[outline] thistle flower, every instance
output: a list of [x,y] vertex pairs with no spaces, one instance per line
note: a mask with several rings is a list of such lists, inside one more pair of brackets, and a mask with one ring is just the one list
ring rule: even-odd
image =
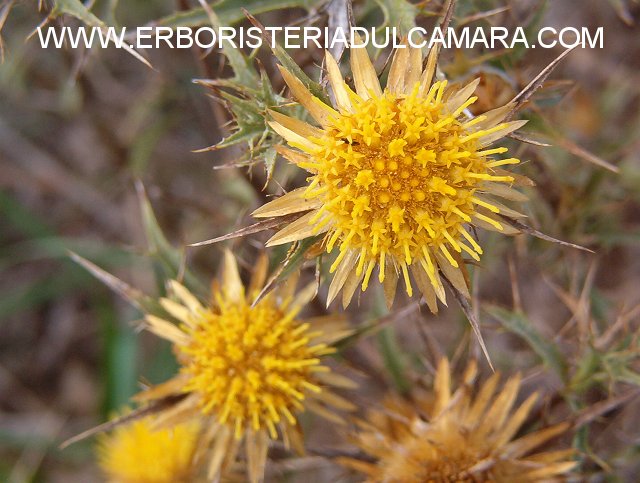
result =
[[244,439],[249,478],[253,482],[260,481],[264,472],[269,442],[282,436],[285,445],[302,452],[302,444],[297,423],[297,414],[308,409],[336,422],[341,422],[340,417],[329,410],[326,405],[348,410],[354,406],[327,389],[326,384],[348,386],[349,381],[329,370],[322,362],[322,357],[336,352],[330,344],[350,333],[345,327],[343,320],[333,317],[321,317],[304,321],[298,319],[299,310],[316,294],[313,284],[295,294],[295,280],[290,280],[252,305],[263,286],[267,269],[267,257],[261,258],[256,267],[248,290],[242,285],[234,256],[226,252],[222,280],[213,284],[213,300],[211,306],[205,306],[183,286],[176,282],[170,284],[174,299],[164,298],[159,301],[166,312],[180,322],[179,326],[153,315],[145,316],[149,330],[173,343],[181,368],[179,374],[171,380],[143,392],[135,398],[140,402],[161,404],[169,400],[178,401],[156,415],[155,425],[165,427],[195,419],[202,420],[204,439],[198,448],[211,450],[208,473],[209,479],[213,479],[234,462]]
[[508,186],[515,179],[500,167],[520,162],[514,157],[493,158],[508,152],[506,147],[489,147],[496,141],[524,125],[526,121],[502,122],[515,108],[511,103],[471,119],[465,116],[466,109],[478,99],[472,96],[479,78],[463,87],[448,86],[447,81],[435,81],[437,49],[433,48],[423,71],[421,51],[407,45],[395,52],[384,91],[361,40],[356,38],[350,52],[355,92],[345,83],[335,58],[327,51],[325,64],[336,105],[332,107],[315,98],[300,80],[284,68],[279,68],[293,95],[307,110],[318,126],[273,111],[271,125],[294,149],[279,147],[280,154],[311,173],[308,186],[294,190],[256,210],[255,217],[276,217],[296,213],[308,212],[275,234],[266,244],[278,245],[325,233],[324,242],[330,254],[337,247],[338,254],[330,269],[335,274],[329,289],[328,304],[343,290],[343,306],[348,305],[358,285],[365,292],[376,265],[388,305],[392,304],[401,273],[409,296],[414,294],[410,274],[432,310],[437,311],[436,297],[445,303],[445,295],[440,272],[462,292],[468,292],[461,269],[464,254],[478,261],[483,250],[472,235],[472,226],[512,233],[498,215],[516,213],[494,200],[493,196],[522,199],[522,195]]
[[543,428],[514,439],[534,405],[537,395],[531,395],[517,409],[512,410],[520,385],[520,376],[510,378],[501,391],[495,393],[500,376],[497,372],[474,394],[471,385],[477,373],[477,365],[470,364],[463,377],[463,383],[452,395],[449,363],[445,358],[439,364],[432,394],[418,396],[412,405],[404,400],[392,400],[383,411],[371,412],[368,422],[362,422],[360,431],[356,437],[356,443],[367,456],[372,457],[373,462],[344,458],[339,462],[366,475],[368,482],[410,482],[487,481],[501,483],[555,481],[572,470],[578,464],[570,459],[574,452],[570,449],[532,453],[534,449],[568,429],[568,424],[563,423]]
[[101,435],[97,449],[99,466],[110,483],[186,483],[194,481],[194,469],[193,460],[196,448],[198,429],[196,424],[180,424],[171,429],[154,430],[152,421],[149,417],[117,428],[110,434]]

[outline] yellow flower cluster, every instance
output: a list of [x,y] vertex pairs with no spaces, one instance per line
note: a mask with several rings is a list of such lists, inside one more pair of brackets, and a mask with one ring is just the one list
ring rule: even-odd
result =
[[[501,167],[519,163],[519,159],[503,156],[508,149],[492,144],[524,125],[523,121],[507,121],[514,108],[513,102],[474,118],[468,113],[478,81],[455,87],[437,78],[433,50],[424,67],[421,52],[408,46],[395,53],[384,90],[364,48],[351,49],[351,65],[355,90],[347,85],[332,54],[326,54],[326,66],[335,106],[322,103],[289,69],[280,70],[295,99],[306,108],[314,124],[272,111],[270,125],[291,147],[279,146],[279,153],[309,173],[307,184],[257,209],[253,216],[267,218],[300,215],[277,232],[266,245],[280,245],[323,234],[322,249],[334,254],[327,305],[342,291],[342,303],[346,308],[358,287],[366,291],[376,268],[389,307],[393,302],[400,277],[411,297],[415,286],[435,313],[438,300],[446,303],[443,279],[468,297],[465,257],[478,261],[483,251],[475,237],[474,227],[510,233],[501,215],[520,216],[496,199],[521,200],[523,196],[510,186],[515,178]],[[266,255],[256,262],[248,288],[242,283],[236,258],[227,250],[220,280],[213,283],[211,300],[205,304],[178,281],[170,281],[167,296],[158,301],[159,310],[145,316],[146,328],[172,344],[181,368],[175,378],[142,391],[134,398],[149,415],[101,440],[100,464],[111,482],[148,483],[220,480],[243,458],[251,483],[263,481],[270,441],[282,439],[284,447],[304,451],[297,420],[307,409],[337,423],[345,422],[333,410],[351,411],[355,406],[332,391],[331,387],[350,388],[353,383],[330,370],[324,357],[336,353],[335,343],[352,334],[344,319],[333,315],[303,320],[300,311],[317,293],[315,282],[296,293],[296,276],[264,295],[267,271]],[[448,361],[440,362],[433,393],[409,403],[395,401],[363,422],[354,439],[367,458],[342,458],[344,464],[363,473],[372,482],[456,481],[531,482],[557,478],[573,470],[572,451],[530,453],[537,447],[568,429],[566,424],[553,426],[516,438],[536,399],[531,397],[513,411],[520,383],[518,377],[510,379],[501,392],[496,392],[499,376],[495,375],[474,395],[471,385],[478,369],[470,364],[461,387],[452,392]],[[206,454],[207,470],[199,472],[195,464]]]
[[98,460],[101,468],[109,483],[190,483],[194,481],[194,458],[197,446],[199,427],[195,424],[181,424],[168,429],[154,430],[152,419],[147,418],[133,422],[129,425],[116,428],[112,434],[101,436],[98,446]]
[[351,63],[356,91],[351,90],[344,81],[335,59],[327,52],[326,63],[330,82],[336,102],[335,109],[322,103],[291,73],[281,67],[283,76],[297,100],[305,106],[320,127],[274,112],[272,126],[294,149],[280,148],[281,154],[310,173],[308,186],[291,192],[263,206],[254,212],[255,217],[275,217],[308,211],[272,237],[268,245],[284,244],[325,232],[325,248],[330,254],[337,245],[340,251],[330,268],[335,274],[329,290],[328,304],[343,290],[343,306],[349,303],[357,286],[366,291],[374,269],[378,266],[378,279],[383,285],[388,305],[392,305],[398,280],[402,276],[409,296],[414,295],[410,274],[433,312],[437,311],[436,299],[446,302],[441,273],[462,293],[468,293],[462,268],[463,254],[478,260],[483,250],[468,230],[471,225],[506,232],[500,214],[519,215],[493,198],[511,197],[513,177],[502,171],[502,166],[520,163],[516,158],[493,159],[507,151],[505,147],[490,147],[494,142],[522,126],[524,121],[503,122],[514,106],[509,104],[474,118],[467,117],[465,111],[477,98],[471,96],[478,84],[477,80],[463,87],[448,87],[447,81],[435,81],[431,62],[423,71],[421,52],[408,46],[396,53],[391,65],[387,88],[383,91],[370,59],[363,48],[351,49]]
[[310,331],[310,324],[298,322],[296,318],[301,307],[288,300],[276,304],[273,296],[267,296],[254,306],[225,298],[222,293],[215,291],[214,296],[217,306],[216,310],[202,309],[197,322],[188,317],[185,331],[189,341],[177,348],[187,361],[180,372],[188,377],[183,391],[199,393],[202,413],[216,415],[220,424],[233,423],[238,440],[248,426],[255,432],[267,428],[272,439],[277,439],[276,425],[284,418],[292,425],[296,424],[295,412],[302,411],[306,393],[320,393],[323,389],[313,382],[315,373],[328,372],[328,367],[321,365],[321,357],[336,351],[324,343],[312,344],[313,339],[321,335],[322,331]]
[[334,272],[352,248],[359,255],[355,274],[365,273],[361,289],[366,290],[373,269],[378,262],[380,282],[384,282],[387,256],[400,265],[409,295],[412,291],[407,268],[416,260],[422,265],[432,284],[436,287],[434,253],[442,254],[454,268],[459,266],[449,250],[466,253],[478,261],[482,250],[464,226],[475,217],[499,228],[500,223],[476,210],[478,205],[496,213],[500,210],[478,194],[482,181],[513,182],[513,177],[492,175],[489,170],[500,165],[518,163],[517,159],[487,161],[487,156],[507,152],[506,148],[481,149],[478,139],[504,128],[500,125],[484,130],[470,131],[480,118],[462,122],[457,118],[476,98],[470,98],[454,110],[442,98],[447,84],[443,82],[435,82],[425,98],[418,96],[419,84],[415,85],[410,94],[400,96],[387,92],[380,97],[366,100],[354,98],[352,103],[353,111],[339,115],[317,141],[320,148],[312,151],[312,160],[299,165],[316,174],[305,193],[305,198],[322,200],[322,206],[310,221],[319,232],[324,225],[331,223],[331,235],[327,242],[327,251],[331,252],[339,239],[341,252],[331,268]]

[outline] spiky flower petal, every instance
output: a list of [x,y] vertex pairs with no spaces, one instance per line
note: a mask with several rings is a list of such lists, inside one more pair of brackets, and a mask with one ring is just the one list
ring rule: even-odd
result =
[[558,481],[576,466],[571,449],[533,453],[535,449],[568,429],[568,424],[563,423],[547,427],[516,437],[536,401],[536,394],[532,395],[514,410],[520,383],[519,376],[509,378],[501,391],[496,391],[500,376],[496,372],[477,392],[471,387],[477,372],[476,364],[470,364],[463,377],[463,383],[453,392],[448,361],[444,358],[439,365],[435,379],[433,393],[416,395],[412,403],[398,399],[391,400],[383,411],[371,411],[368,421],[360,423],[361,429],[355,438],[356,443],[366,455],[373,458],[369,461],[344,458],[340,462],[366,475],[368,482],[394,482],[411,483],[434,482],[480,482],[513,483]]
[[293,191],[255,211],[255,217],[272,217],[307,211],[303,216],[274,235],[267,245],[287,243],[323,233],[327,252],[339,252],[329,271],[335,273],[329,291],[329,304],[342,289],[344,306],[349,303],[358,285],[366,291],[376,266],[389,306],[393,301],[398,279],[403,278],[407,293],[413,295],[411,276],[433,311],[437,310],[436,298],[446,302],[441,274],[465,295],[468,291],[463,271],[464,255],[479,261],[482,250],[473,235],[472,226],[510,233],[499,214],[520,215],[494,200],[491,196],[509,196],[514,178],[501,170],[502,166],[519,163],[517,158],[493,158],[508,151],[503,147],[490,147],[494,142],[522,126],[526,121],[502,122],[514,107],[510,104],[471,119],[464,113],[477,98],[472,96],[477,80],[461,88],[448,86],[446,81],[434,81],[433,62],[423,71],[420,51],[407,46],[394,55],[386,88],[382,89],[372,64],[363,48],[351,48],[351,65],[356,92],[345,84],[335,59],[327,52],[326,64],[336,106],[332,108],[313,96],[296,77],[282,67],[281,72],[293,95],[309,112],[319,127],[273,112],[271,126],[295,149],[281,148],[279,153],[311,173],[307,188]]
[[282,437],[286,445],[302,452],[302,446],[296,416],[306,408],[340,423],[340,418],[324,405],[352,409],[351,404],[328,390],[327,384],[349,384],[342,377],[332,374],[321,358],[336,351],[330,344],[350,333],[341,318],[324,317],[300,321],[297,314],[315,294],[314,283],[296,294],[294,279],[254,303],[263,286],[267,268],[267,258],[262,257],[256,267],[250,287],[247,291],[241,282],[235,258],[226,251],[223,278],[213,285],[213,299],[211,305],[204,305],[181,284],[173,281],[170,287],[173,297],[160,300],[161,305],[180,325],[152,315],[145,316],[149,330],[173,343],[181,366],[180,372],[174,379],[139,394],[135,399],[147,403],[174,398],[178,401],[156,417],[155,425],[163,427],[197,418],[205,421],[201,449],[211,448],[208,476],[213,478],[233,463],[244,439],[249,478],[253,482],[261,480],[266,461],[269,440]]

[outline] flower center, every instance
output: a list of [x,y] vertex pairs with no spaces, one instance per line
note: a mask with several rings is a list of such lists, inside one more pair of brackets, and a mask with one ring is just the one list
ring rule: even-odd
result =
[[243,301],[230,303],[217,296],[219,310],[206,312],[195,329],[185,328],[190,334],[191,342],[186,346],[179,346],[179,350],[189,359],[181,371],[190,377],[183,390],[197,392],[201,397],[201,407],[206,414],[215,414],[219,424],[234,424],[236,437],[240,438],[246,428],[250,427],[255,431],[266,427],[273,439],[277,437],[276,426],[283,417],[292,425],[296,424],[293,413],[303,409],[302,402],[307,391],[319,392],[320,388],[313,383],[313,373],[328,370],[320,364],[319,356],[333,352],[324,344],[311,345],[309,340],[318,335],[308,331],[309,325],[299,323],[295,318],[299,309],[286,310],[286,305],[276,306],[268,295],[253,308]]
[[501,180],[488,174],[487,155],[507,151],[503,148],[481,151],[478,139],[488,131],[470,129],[474,122],[463,123],[458,119],[468,103],[450,113],[443,98],[445,83],[436,83],[425,98],[419,97],[417,86],[410,95],[396,95],[387,91],[380,97],[354,101],[354,111],[333,119],[332,125],[316,143],[320,145],[319,151],[313,155],[314,178],[306,194],[308,198],[320,197],[324,205],[314,221],[320,226],[332,220],[327,248],[330,253],[336,242],[340,242],[341,254],[332,271],[349,248],[360,250],[358,273],[367,267],[367,279],[377,260],[380,264],[381,281],[384,277],[385,256],[390,256],[404,268],[417,258],[431,260],[424,252],[429,249],[440,251],[457,267],[446,245],[460,252],[459,235],[470,238],[463,227],[477,211],[475,205],[483,202],[474,195],[482,180]]

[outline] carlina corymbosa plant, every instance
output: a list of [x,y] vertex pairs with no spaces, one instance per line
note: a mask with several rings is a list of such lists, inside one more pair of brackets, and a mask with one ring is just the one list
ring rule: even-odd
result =
[[510,377],[499,391],[500,374],[495,372],[477,391],[472,387],[478,371],[475,362],[469,364],[457,389],[453,390],[449,365],[445,358],[439,364],[432,390],[416,393],[410,402],[397,396],[390,398],[382,409],[370,410],[368,419],[360,422],[355,442],[365,456],[359,459],[342,457],[341,463],[366,475],[366,482],[394,482],[411,483],[434,482],[479,482],[512,483],[563,481],[578,463],[572,459],[576,452],[572,449],[534,451],[539,447],[565,432],[569,427],[568,423],[544,426],[520,436],[516,436],[529,416],[537,398],[536,393],[529,396],[521,405],[514,409],[520,385],[520,376]]
[[436,79],[436,48],[432,49],[424,70],[421,51],[408,45],[396,51],[390,67],[387,83],[383,90],[368,54],[357,37],[349,52],[355,92],[344,81],[337,62],[330,53],[326,53],[326,67],[335,102],[334,108],[315,98],[299,79],[282,66],[280,70],[293,95],[307,110],[317,126],[273,111],[271,125],[294,149],[280,147],[280,154],[311,173],[306,187],[296,189],[256,210],[255,217],[274,217],[307,211],[304,215],[280,230],[268,241],[268,245],[278,245],[325,233],[324,243],[329,254],[336,249],[338,253],[330,269],[334,274],[329,291],[328,304],[343,290],[343,305],[348,305],[358,285],[366,291],[376,266],[389,306],[393,301],[399,277],[403,278],[406,291],[411,296],[415,284],[433,311],[437,310],[436,299],[446,302],[441,273],[462,292],[466,292],[463,254],[479,261],[482,249],[474,237],[473,226],[497,231],[514,232],[500,215],[520,216],[494,198],[521,199],[522,195],[511,188],[515,178],[501,167],[519,163],[517,158],[502,156],[508,149],[493,143],[524,125],[527,121],[505,121],[515,108],[514,102],[475,117],[469,117],[467,109],[478,98],[471,96],[478,84],[478,78],[461,88]]
[[264,283],[267,270],[267,260],[264,256],[257,262],[249,288],[243,287],[234,256],[228,250],[225,254],[222,279],[213,283],[211,303],[203,304],[182,285],[174,281],[170,283],[171,298],[161,298],[160,303],[170,317],[164,318],[149,314],[145,318],[147,329],[172,343],[180,366],[179,373],[170,380],[139,393],[134,399],[144,407],[163,409],[154,411],[154,427],[163,428],[198,420],[203,430],[197,446],[209,450],[207,478],[214,479],[230,468],[243,448],[250,482],[262,481],[270,440],[282,439],[286,446],[302,453],[302,440],[296,416],[306,409],[339,423],[342,419],[328,408],[347,410],[355,408],[352,404],[331,391],[327,386],[349,386],[351,381],[333,372],[323,363],[322,357],[336,352],[331,344],[351,333],[341,317],[318,317],[304,321],[298,318],[299,312],[315,294],[315,283],[295,293],[296,277],[256,301]]

